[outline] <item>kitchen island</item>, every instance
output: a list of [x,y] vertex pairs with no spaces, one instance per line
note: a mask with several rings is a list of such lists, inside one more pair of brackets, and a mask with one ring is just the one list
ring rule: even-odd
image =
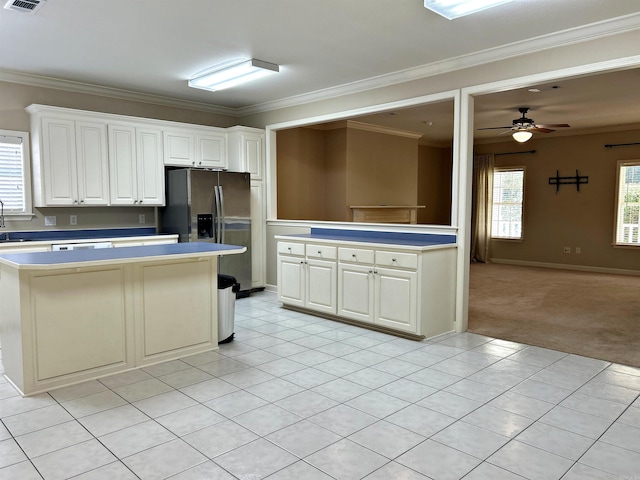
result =
[[104,249],[4,254],[0,255],[0,335],[5,376],[25,396],[120,372],[217,348],[218,335],[217,300],[217,256],[242,253],[245,249],[237,246],[197,242]]

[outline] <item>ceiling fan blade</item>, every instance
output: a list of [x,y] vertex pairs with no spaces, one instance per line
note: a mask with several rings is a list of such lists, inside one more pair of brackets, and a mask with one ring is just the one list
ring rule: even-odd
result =
[[549,133],[555,131],[554,129],[546,128],[544,128],[540,126],[536,126],[536,127],[528,129],[529,131],[534,132]]
[[513,127],[511,126],[502,126],[500,127],[490,127],[478,128],[478,130],[485,130],[502,129],[510,129]]
[[570,127],[570,125],[565,123],[566,124],[536,124],[536,127],[541,128],[563,128]]

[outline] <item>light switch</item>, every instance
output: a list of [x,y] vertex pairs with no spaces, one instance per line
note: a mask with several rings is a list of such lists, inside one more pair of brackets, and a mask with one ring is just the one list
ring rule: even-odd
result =
[[56,226],[56,216],[45,216],[44,218],[45,222],[45,226]]

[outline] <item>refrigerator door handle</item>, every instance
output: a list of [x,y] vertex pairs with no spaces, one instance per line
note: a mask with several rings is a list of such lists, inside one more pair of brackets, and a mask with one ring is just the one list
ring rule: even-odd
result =
[[220,216],[221,230],[221,240],[217,243],[225,243],[226,218],[224,202],[223,186],[218,186],[219,192],[220,208],[221,212]]
[[214,225],[215,232],[214,233],[214,241],[217,243],[221,243],[221,237],[222,239],[221,230],[221,206],[220,195],[218,186],[214,186],[214,214],[215,218]]

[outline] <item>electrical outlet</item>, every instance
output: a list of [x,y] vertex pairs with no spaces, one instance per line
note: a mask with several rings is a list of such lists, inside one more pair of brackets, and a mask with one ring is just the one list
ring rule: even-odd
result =
[[145,214],[139,214],[139,224],[145,224],[146,222],[145,218]]
[[69,223],[72,227],[73,226],[77,225],[77,215],[70,215],[69,218]]
[[44,216],[45,226],[56,226],[56,216]]
[[569,247],[564,247],[563,252],[565,254],[570,254],[571,252],[571,248]]
[[581,247],[576,247],[575,249],[575,253],[577,254],[581,254]]

